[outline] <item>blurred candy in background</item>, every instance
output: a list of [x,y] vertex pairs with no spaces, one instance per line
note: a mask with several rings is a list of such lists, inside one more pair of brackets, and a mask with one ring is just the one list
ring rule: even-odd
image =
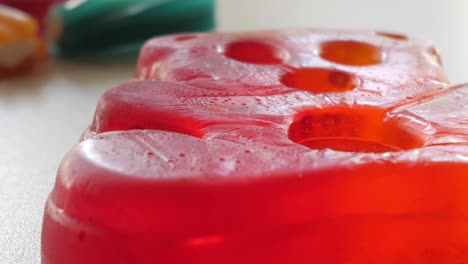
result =
[[46,58],[47,49],[55,56],[66,58],[106,59],[135,59],[141,47],[146,40],[157,35],[173,33],[208,31],[215,28],[214,0],[71,0],[67,1],[55,0],[0,0],[0,78],[30,72],[38,62]]
[[42,59],[46,53],[46,49],[39,36],[39,29],[38,22],[29,15],[19,10],[0,4],[0,77],[4,77],[14,75],[32,70],[36,64],[36,62]]
[[158,35],[181,32],[207,31],[214,29],[214,0],[86,0],[70,0],[54,7],[51,11],[48,18],[48,34],[52,43],[52,49],[54,54],[69,58],[85,57],[98,58],[104,57],[113,58],[125,55],[130,55],[134,58],[145,41],[149,38]]
[[32,16],[38,21],[41,26],[41,30],[44,23],[44,19],[51,5],[60,2],[64,0],[0,0],[0,4],[8,5],[9,6],[20,10],[27,13]]

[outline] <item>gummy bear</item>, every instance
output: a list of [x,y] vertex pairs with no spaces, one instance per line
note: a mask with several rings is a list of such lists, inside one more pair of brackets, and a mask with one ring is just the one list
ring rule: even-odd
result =
[[4,5],[0,5],[0,77],[4,77],[28,70],[34,67],[36,61],[40,59],[45,54],[45,48],[38,36],[38,25],[36,21],[28,15],[20,11]]
[[100,99],[93,122],[81,141],[65,158],[60,167],[55,186],[47,202],[43,225],[42,256],[44,264],[67,263],[280,263],[302,264],[309,263],[409,263],[465,263],[468,255],[468,177],[468,86],[449,86],[434,48],[429,42],[387,33],[304,30],[224,34],[175,35],[152,40],[142,49],[135,80],[108,90]]

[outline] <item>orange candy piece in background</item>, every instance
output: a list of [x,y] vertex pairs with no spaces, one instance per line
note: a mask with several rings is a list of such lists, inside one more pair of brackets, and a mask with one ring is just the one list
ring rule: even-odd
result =
[[42,29],[44,29],[46,17],[51,6],[57,3],[63,2],[60,0],[0,0],[0,5],[5,5],[22,11],[35,18]]
[[34,68],[35,62],[44,56],[45,52],[45,46],[41,41],[38,34],[39,29],[37,21],[24,12],[18,10],[4,5],[0,5],[0,77],[3,77],[30,70]]

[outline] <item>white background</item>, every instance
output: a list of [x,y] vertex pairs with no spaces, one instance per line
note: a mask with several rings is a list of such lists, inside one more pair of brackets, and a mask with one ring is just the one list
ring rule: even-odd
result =
[[[40,263],[40,235],[43,207],[47,196],[51,189],[57,168],[62,157],[77,141],[81,133],[91,121],[95,106],[100,94],[106,89],[131,78],[135,67],[131,64],[111,65],[76,64],[68,62],[52,62],[41,74],[0,82],[0,264]],[[449,77],[456,84],[468,79],[468,15],[468,1],[462,0],[437,1],[411,0],[378,1],[374,0],[328,0],[324,1],[304,0],[225,0],[218,3],[219,30],[232,31],[255,29],[310,27],[322,27],[375,29],[408,33],[435,40],[440,48]]]

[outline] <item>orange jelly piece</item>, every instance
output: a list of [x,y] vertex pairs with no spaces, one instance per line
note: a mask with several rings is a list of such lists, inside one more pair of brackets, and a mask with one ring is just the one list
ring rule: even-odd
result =
[[44,46],[38,36],[38,25],[37,21],[25,13],[16,9],[4,5],[0,5],[0,76],[6,76],[25,71],[33,68],[35,61],[41,57],[44,53]]

